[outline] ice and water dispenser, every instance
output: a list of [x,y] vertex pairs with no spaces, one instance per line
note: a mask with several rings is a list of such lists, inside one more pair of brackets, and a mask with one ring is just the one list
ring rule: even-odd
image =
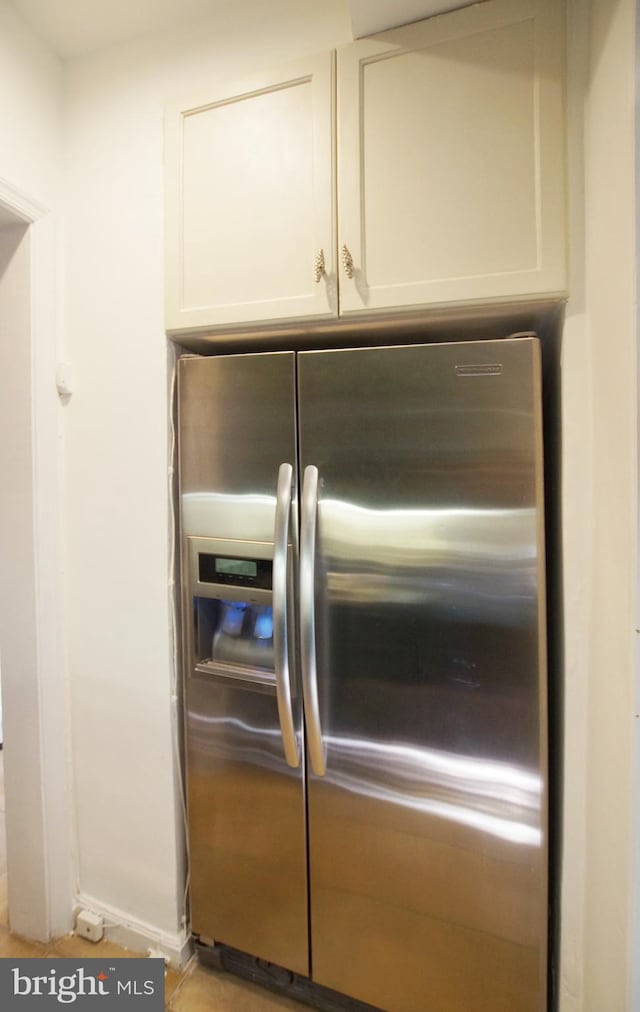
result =
[[193,668],[201,673],[244,680],[255,684],[275,685],[273,638],[272,578],[272,545],[255,542],[227,542],[216,539],[188,537],[190,578],[189,583],[190,606],[192,610],[191,651]]

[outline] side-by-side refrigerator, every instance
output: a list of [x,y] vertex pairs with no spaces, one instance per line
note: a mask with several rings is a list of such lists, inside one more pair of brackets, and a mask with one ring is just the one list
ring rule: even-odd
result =
[[533,335],[493,341],[181,358],[178,370],[181,553],[182,558],[186,756],[192,927],[204,942],[227,946],[387,1012],[542,1012],[547,1002],[547,722],[540,347]]

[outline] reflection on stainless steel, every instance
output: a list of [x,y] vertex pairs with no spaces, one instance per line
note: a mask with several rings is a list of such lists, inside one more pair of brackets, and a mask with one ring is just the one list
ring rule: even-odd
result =
[[334,600],[400,603],[423,603],[439,607],[442,602],[476,612],[480,609],[488,619],[497,609],[503,622],[510,613],[515,621],[531,621],[525,606],[537,609],[537,557],[535,545],[537,514],[533,508],[511,509],[430,508],[420,509],[372,509],[353,503],[326,498],[319,507],[320,522],[326,527],[324,543],[328,559],[328,591]]
[[202,756],[218,760],[228,760],[238,763],[258,764],[262,769],[283,773],[281,758],[281,733],[279,727],[261,727],[236,717],[216,717],[189,710],[189,724],[193,742]]
[[[522,767],[502,762],[485,761],[432,749],[332,736],[325,741],[335,766],[326,779],[335,786],[353,793],[455,822],[519,845],[539,847],[541,843],[540,815],[543,786],[540,776]],[[202,752],[214,757],[275,770],[279,768],[279,745],[277,729],[259,727],[234,717],[217,717],[191,712],[190,723]]]
[[243,536],[255,541],[271,541],[273,537],[273,525],[276,496],[245,494],[226,494],[209,491],[183,493],[181,500],[182,531],[184,535],[204,536],[208,535],[220,538],[238,538],[238,517],[242,518]]
[[[275,693],[265,694],[248,690],[238,681],[206,678],[190,677],[186,718],[189,785],[189,808],[192,918],[194,930],[245,951],[265,953],[262,958],[295,968],[303,974],[308,970],[306,945],[306,868],[299,856],[305,852],[305,826],[301,809],[300,770],[288,766],[284,758]],[[298,706],[294,713],[300,735],[300,712]]]
[[457,822],[517,844],[539,846],[541,842],[540,817],[542,785],[540,777],[520,767],[505,763],[484,761],[431,749],[353,739],[330,737],[326,744],[335,759],[336,770],[328,776],[331,782],[346,790],[392,804]]
[[214,358],[188,358],[180,360],[178,376],[180,480],[182,534],[272,542],[277,469],[282,461],[295,461],[296,443],[294,409],[295,359],[291,352],[282,352],[266,355],[218,356]]

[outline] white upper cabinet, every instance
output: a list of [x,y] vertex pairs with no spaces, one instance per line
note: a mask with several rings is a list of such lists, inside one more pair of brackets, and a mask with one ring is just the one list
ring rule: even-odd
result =
[[[510,301],[566,295],[563,52],[563,4],[557,0],[490,0],[356,42],[338,51],[337,76],[331,54],[310,59],[222,94],[172,108],[167,118],[167,330],[175,331],[215,329],[445,305]],[[337,80],[337,125],[333,123]]]
[[335,271],[335,226],[333,160],[334,55],[324,54],[261,76],[223,94],[202,96],[188,104],[182,103],[169,109],[166,121],[166,325],[170,332],[292,318],[320,317],[337,314]]
[[353,276],[340,275],[340,313],[549,295],[562,295],[566,291],[564,177],[563,16],[559,0],[495,0],[398,29],[348,46],[338,52],[338,223],[340,248]]

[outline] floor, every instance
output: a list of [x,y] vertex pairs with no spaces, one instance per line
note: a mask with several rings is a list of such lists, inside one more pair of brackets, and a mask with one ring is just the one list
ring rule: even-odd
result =
[[[227,974],[203,968],[194,960],[181,972],[167,968],[165,979],[165,1007],[173,1012],[275,1012],[279,1010],[309,1010],[308,1006],[272,994]],[[3,751],[0,750],[0,957],[92,957],[129,958],[142,955],[137,952],[126,950],[106,940],[96,944],[87,941],[72,934],[45,944],[34,943],[10,932],[8,920]]]
[[[309,1007],[275,995],[224,973],[205,969],[193,961],[181,972],[168,968],[165,977],[165,1008],[175,1012],[275,1012],[279,1010],[297,1010],[309,1012]],[[7,873],[0,878],[0,957],[91,957],[128,958],[142,955],[104,940],[96,945],[72,934],[45,944],[33,943],[9,932],[6,891]]]

